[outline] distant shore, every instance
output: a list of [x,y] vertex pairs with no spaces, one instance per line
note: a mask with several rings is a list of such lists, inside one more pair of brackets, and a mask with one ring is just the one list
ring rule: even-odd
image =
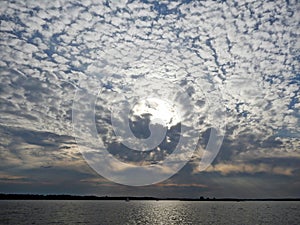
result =
[[28,194],[0,194],[0,200],[117,200],[132,201],[141,200],[164,201],[218,201],[234,201],[238,202],[243,201],[300,201],[300,198],[259,198],[261,199],[256,198],[251,199],[229,198],[207,198],[203,197],[195,198],[167,198],[145,197],[122,196],[117,197],[105,196],[88,196],[66,195],[48,195]]

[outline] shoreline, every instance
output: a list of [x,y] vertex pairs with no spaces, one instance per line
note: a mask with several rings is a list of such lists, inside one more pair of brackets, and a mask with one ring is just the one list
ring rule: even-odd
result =
[[202,197],[196,198],[168,198],[146,197],[123,196],[112,197],[110,196],[91,196],[63,195],[65,194],[59,195],[48,195],[28,194],[0,194],[0,200],[96,200],[105,201],[109,200],[134,201],[197,201],[201,202],[201,201],[205,202],[210,201],[233,201],[237,202],[254,201],[300,201],[300,198],[265,198],[261,199],[251,198],[209,198]]

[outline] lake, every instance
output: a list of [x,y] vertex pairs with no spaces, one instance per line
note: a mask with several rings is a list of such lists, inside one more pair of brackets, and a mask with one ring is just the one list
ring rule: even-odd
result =
[[82,224],[86,225],[93,224],[111,224],[115,225],[120,224],[160,224],[164,225],[171,224],[201,224],[244,225],[300,225],[300,202],[279,202],[273,201],[261,202],[257,201],[243,202],[200,202],[178,201],[98,201],[56,200],[24,200],[20,201],[14,200],[0,200],[0,225],[44,224],[62,224],[67,225]]

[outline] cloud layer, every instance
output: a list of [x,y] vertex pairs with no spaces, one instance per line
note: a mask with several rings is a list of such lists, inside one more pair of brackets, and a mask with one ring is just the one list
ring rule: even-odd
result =
[[[29,0],[18,2],[5,0],[1,2],[0,17],[0,100],[1,104],[0,131],[0,158],[3,175],[1,180],[17,180],[32,176],[33,171],[57,169],[64,171],[74,170],[82,180],[90,179],[86,173],[92,173],[83,161],[75,142],[72,127],[72,106],[76,89],[95,95],[100,91],[97,101],[99,123],[98,132],[108,139],[113,133],[109,130],[110,122],[109,108],[113,100],[117,104],[123,99],[116,96],[135,91],[134,84],[144,79],[158,79],[164,82],[180,86],[189,97],[198,120],[195,128],[193,123],[187,125],[199,131],[201,136],[199,150],[189,165],[174,179],[185,184],[184,178],[185,170],[194,179],[190,183],[197,183],[202,175],[196,169],[208,139],[208,131],[212,127],[226,124],[226,135],[220,152],[212,167],[205,172],[211,176],[218,174],[220,184],[224,183],[221,177],[242,175],[241,179],[258,174],[257,181],[261,174],[270,179],[289,177],[293,186],[300,185],[294,182],[299,176],[300,141],[299,60],[299,3],[295,1],[282,1],[270,2],[248,1],[239,2],[211,1],[119,1],[37,1]],[[225,123],[218,114],[226,112]],[[210,181],[206,184],[200,183],[209,187]],[[119,151],[115,147],[112,151]]]

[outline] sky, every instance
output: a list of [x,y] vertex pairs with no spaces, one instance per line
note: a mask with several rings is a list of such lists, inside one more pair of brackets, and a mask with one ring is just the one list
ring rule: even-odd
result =
[[[116,0],[106,1],[84,0],[38,0],[12,1],[2,0],[0,12],[0,193],[70,194],[85,195],[180,197],[230,197],[261,198],[300,197],[300,57],[300,4],[296,1],[186,1]],[[155,175],[149,185],[140,185],[148,182],[148,176],[143,176],[150,169],[156,168]],[[164,160],[171,162],[169,167],[159,167]],[[134,167],[138,173],[132,173]],[[144,150],[138,150],[142,145]]]

